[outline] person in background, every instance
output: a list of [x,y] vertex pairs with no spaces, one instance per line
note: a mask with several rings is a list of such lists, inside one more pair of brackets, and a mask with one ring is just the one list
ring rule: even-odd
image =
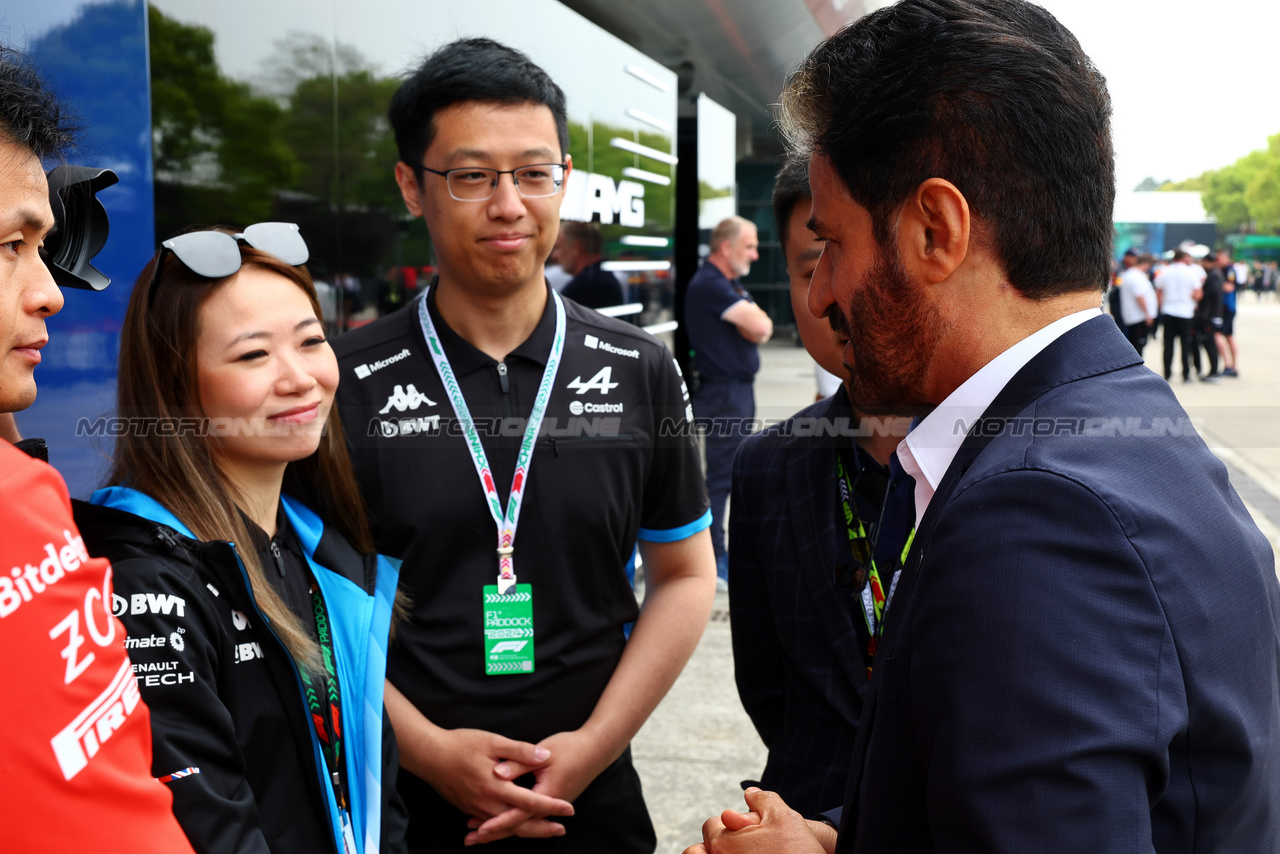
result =
[[1157,307],[1156,294],[1148,275],[1154,261],[1153,256],[1144,253],[1136,256],[1133,263],[1121,276],[1119,288],[1121,313],[1127,338],[1141,356],[1155,322]]
[[573,277],[561,291],[562,295],[586,307],[596,309],[619,305],[624,302],[623,290],[616,276],[603,270],[602,241],[599,224],[566,221],[561,223],[560,231],[555,244],[562,268]]
[[[237,234],[225,229],[194,231],[166,241],[134,285],[122,328],[117,412],[141,425],[117,438],[109,487],[74,505],[88,550],[114,561],[116,597],[138,686],[152,711],[152,769],[173,793],[173,811],[195,847],[206,854],[329,852],[360,854],[404,851],[405,812],[394,790],[398,764],[394,736],[383,709],[384,664],[398,573],[373,548],[333,400],[339,374],[305,262],[308,250],[292,223],[262,223]],[[292,496],[316,495],[315,510]]]
[[3,849],[14,852],[181,854],[193,850],[172,813],[173,796],[152,776],[150,712],[144,703],[124,644],[125,629],[114,615],[113,569],[106,559],[91,556],[72,516],[68,492],[62,477],[44,461],[31,458],[9,441],[18,437],[10,414],[30,407],[36,397],[35,371],[49,337],[46,321],[63,307],[63,298],[41,251],[55,224],[43,162],[63,159],[77,138],[74,120],[24,55],[0,46],[0,414],[5,436],[0,442],[0,640],[4,653],[0,658],[0,795]]
[[[1220,382],[1218,336],[1222,327],[1222,319],[1225,272],[1215,253],[1209,253],[1201,262],[1206,274],[1192,321],[1192,333],[1196,341],[1195,356],[1195,366],[1202,382],[1213,384]],[[1202,363],[1198,354],[1203,349],[1207,371],[1202,371]]]
[[[842,803],[857,727],[883,617],[883,595],[889,591],[914,519],[912,479],[903,472],[893,452],[909,426],[909,419],[870,417],[859,412],[842,382],[832,396],[743,441],[733,468],[729,546],[729,591],[736,685],[744,707],[769,751],[760,785],[777,793],[802,814],[815,815]],[[804,224],[811,213],[807,163],[788,160],[774,182],[773,206],[787,265],[792,305],[803,344],[820,366],[848,377],[843,361],[849,335],[837,313],[818,319],[808,309],[809,280],[824,247]]]
[[1192,320],[1202,293],[1200,282],[1190,263],[1190,256],[1182,249],[1175,251],[1172,261],[1155,281],[1160,314],[1164,319],[1163,340],[1163,372],[1165,380],[1171,382],[1175,342],[1180,348],[1183,383],[1190,383],[1193,354],[1197,352],[1192,325]]
[[1218,258],[1223,274],[1222,324],[1218,331],[1216,344],[1224,365],[1222,377],[1238,378],[1238,350],[1234,335],[1234,320],[1236,316],[1238,295],[1248,286],[1248,267],[1242,262],[1232,264],[1230,251],[1224,249],[1219,254]]
[[724,524],[734,454],[748,432],[747,423],[755,416],[754,379],[760,367],[759,346],[768,341],[774,331],[771,319],[754,301],[738,279],[748,274],[752,263],[758,259],[758,237],[756,225],[736,215],[720,222],[710,233],[710,255],[688,282],[684,306],[686,326],[698,379],[692,398],[693,411],[698,420],[707,422],[705,437],[707,486],[712,515],[711,533],[721,590],[727,588],[727,557]]

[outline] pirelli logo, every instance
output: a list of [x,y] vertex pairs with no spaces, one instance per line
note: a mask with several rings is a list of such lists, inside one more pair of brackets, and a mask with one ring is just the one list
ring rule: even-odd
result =
[[51,739],[51,746],[66,780],[70,780],[86,767],[108,739],[122,727],[126,719],[138,705],[140,698],[139,688],[134,678],[130,662],[126,659],[106,690],[84,709],[69,725]]

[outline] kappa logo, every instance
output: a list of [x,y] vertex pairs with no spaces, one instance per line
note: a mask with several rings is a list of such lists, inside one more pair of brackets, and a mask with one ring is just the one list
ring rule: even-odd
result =
[[408,410],[416,410],[424,403],[429,406],[435,406],[436,403],[417,390],[414,384],[410,384],[406,387],[397,384],[385,405],[378,414],[386,414],[393,408],[398,412],[404,412]]
[[404,348],[400,352],[381,360],[369,363],[360,364],[354,367],[354,372],[357,378],[362,380],[367,378],[383,368],[407,358],[410,354],[409,348]]
[[611,389],[617,388],[620,384],[611,380],[611,366],[606,366],[593,376],[588,382],[584,383],[580,375],[566,386],[576,391],[579,396],[590,390],[595,390],[607,395]]
[[497,643],[490,651],[490,655],[508,652],[513,653],[520,652],[528,644],[527,640],[508,640]]
[[584,344],[589,348],[599,350],[613,354],[635,359],[639,359],[640,355],[638,349],[623,349],[604,341],[593,335],[585,335]]

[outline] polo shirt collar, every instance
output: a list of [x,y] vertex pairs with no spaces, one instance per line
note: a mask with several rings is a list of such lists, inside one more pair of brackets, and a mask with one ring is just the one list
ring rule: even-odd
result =
[[[442,345],[447,353],[450,365],[455,375],[460,377],[483,368],[492,368],[498,362],[465,340],[446,323],[438,312],[435,300],[438,275],[430,283],[430,289],[426,297],[427,305]],[[543,313],[537,325],[528,338],[507,355],[507,360],[518,358],[545,366],[548,359],[555,334],[556,319],[553,301],[549,287]]]

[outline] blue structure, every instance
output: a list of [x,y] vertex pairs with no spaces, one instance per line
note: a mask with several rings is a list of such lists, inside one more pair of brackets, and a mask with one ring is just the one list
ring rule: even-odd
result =
[[[114,283],[102,293],[66,289],[64,309],[48,322],[50,340],[37,373],[38,399],[32,408],[18,415],[19,427],[26,436],[42,436],[49,442],[51,460],[67,480],[72,494],[84,498],[101,482],[110,453],[110,439],[84,436],[86,424],[110,413],[114,405],[116,367],[121,325],[132,283],[154,247],[154,206],[145,1],[133,0],[91,3],[83,0],[45,0],[7,8],[5,18],[10,43],[28,53],[44,75],[75,110],[85,128],[80,148],[70,157],[73,163],[112,168],[121,181],[100,194],[111,218],[111,237],[95,263]],[[26,43],[13,40],[21,33]]]

